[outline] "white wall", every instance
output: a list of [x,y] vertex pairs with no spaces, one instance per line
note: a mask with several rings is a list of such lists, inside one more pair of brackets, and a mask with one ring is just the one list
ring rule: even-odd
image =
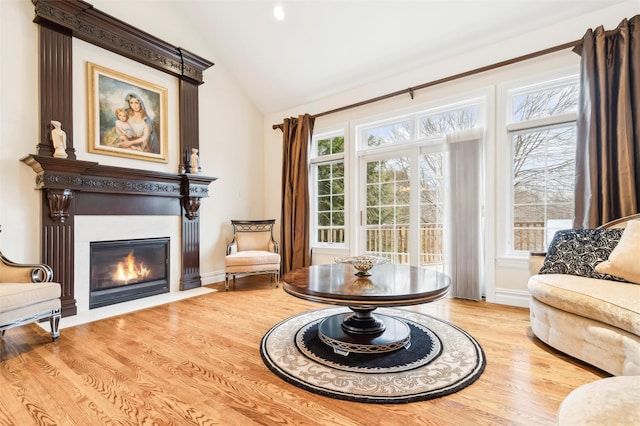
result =
[[[582,38],[587,29],[603,25],[607,29],[615,28],[623,18],[628,18],[638,13],[638,4],[636,0],[625,2],[594,13],[576,17],[554,26],[545,28],[449,59],[331,97],[266,116],[264,124],[265,164],[280,164],[282,153],[282,132],[272,129],[273,124],[281,123],[283,118],[306,113],[315,114],[432,81],[517,57]],[[522,78],[531,72],[542,73],[561,67],[577,66],[580,57],[567,50],[482,74],[476,75],[416,92],[414,101],[406,95],[319,118],[314,125],[317,130],[351,122],[370,116],[395,109],[404,109],[422,103],[451,98],[470,91],[486,89],[495,90],[501,82]],[[528,275],[526,259],[502,259],[496,248],[496,237],[501,229],[497,214],[499,177],[494,171],[501,166],[497,150],[500,135],[490,135],[487,141],[488,157],[485,167],[488,173],[486,186],[487,196],[486,214],[487,218],[486,268],[487,301],[523,306],[528,306],[528,292],[526,286]],[[266,197],[266,212],[269,217],[280,213],[280,194],[275,192]],[[270,169],[265,168],[265,188],[276,187],[280,183],[281,172],[278,168]],[[322,262],[333,257],[329,252],[318,260]],[[351,247],[352,254],[356,254],[358,249],[352,242]]]
[[[263,117],[222,64],[217,63],[215,54],[209,42],[194,31],[186,19],[181,19],[180,2],[153,2],[153,13],[149,12],[150,2],[101,1],[89,1],[95,8],[137,27],[163,40],[216,63],[213,67],[204,72],[204,83],[199,90],[200,118],[200,151],[203,174],[220,178],[209,186],[209,198],[203,199],[200,211],[201,225],[201,270],[205,284],[221,279],[226,245],[231,235],[230,219],[263,218],[265,199],[261,184],[263,177]],[[32,22],[35,15],[33,4],[28,0],[1,0],[0,5],[0,142],[0,250],[15,261],[32,262],[40,259],[40,191],[35,190],[35,173],[19,159],[35,153],[38,140],[39,104],[38,71],[38,25]],[[177,172],[177,127],[170,128],[170,161],[168,165],[87,153],[84,108],[85,97],[84,70],[80,57],[110,67],[122,67],[123,72],[141,73],[146,78],[159,80],[175,90],[175,82],[167,81],[165,75],[74,39],[74,145],[78,159],[128,167]],[[170,108],[170,117],[177,117],[175,102]]]

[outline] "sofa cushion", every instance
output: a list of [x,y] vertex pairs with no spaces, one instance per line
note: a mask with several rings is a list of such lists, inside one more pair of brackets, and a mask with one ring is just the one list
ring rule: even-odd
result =
[[640,418],[640,376],[625,376],[623,377],[611,377],[598,380],[581,386],[572,391],[562,402],[559,408],[556,425],[561,426],[590,425],[637,425]]
[[595,270],[600,273],[616,276],[636,284],[640,284],[640,220],[634,220],[628,222],[626,229],[625,229],[619,242],[613,250],[606,261],[600,263],[595,266]]
[[621,281],[624,279],[609,275],[596,272],[594,268],[598,264],[606,260],[620,240],[624,229],[572,229],[558,231],[552,241],[539,274],[568,274],[591,278]]
[[38,302],[58,299],[61,295],[61,284],[48,282],[46,283],[0,283],[0,312],[7,312],[28,306]]
[[552,307],[614,326],[640,337],[640,287],[623,282],[609,281],[562,274],[548,274],[544,275],[534,275],[529,279],[528,287],[532,297]]

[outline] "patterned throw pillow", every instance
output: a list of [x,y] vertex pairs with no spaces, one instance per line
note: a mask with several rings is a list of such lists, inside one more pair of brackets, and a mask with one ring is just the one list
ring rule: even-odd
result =
[[618,277],[623,278],[631,283],[640,284],[640,219],[629,221],[626,226],[619,242],[611,253],[607,261],[605,261],[595,266],[596,272],[609,274]]
[[539,274],[568,274],[598,279],[605,279],[619,281],[625,281],[611,275],[596,272],[594,268],[598,264],[608,259],[609,255],[618,243],[623,233],[623,229],[571,229],[558,231],[552,241]]

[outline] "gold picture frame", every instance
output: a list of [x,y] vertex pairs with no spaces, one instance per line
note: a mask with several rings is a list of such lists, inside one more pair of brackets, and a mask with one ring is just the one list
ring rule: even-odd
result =
[[168,163],[167,122],[167,89],[134,77],[91,63],[87,61],[87,76],[88,152],[162,163]]

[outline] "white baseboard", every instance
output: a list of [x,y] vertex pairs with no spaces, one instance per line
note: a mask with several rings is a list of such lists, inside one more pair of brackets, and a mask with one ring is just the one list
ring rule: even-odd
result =
[[213,271],[215,272],[204,273],[206,274],[201,274],[201,279],[202,285],[208,285],[220,282],[223,282],[225,279],[225,275],[224,271]]
[[513,306],[529,308],[530,293],[526,291],[506,289],[494,289],[494,303],[503,304]]

